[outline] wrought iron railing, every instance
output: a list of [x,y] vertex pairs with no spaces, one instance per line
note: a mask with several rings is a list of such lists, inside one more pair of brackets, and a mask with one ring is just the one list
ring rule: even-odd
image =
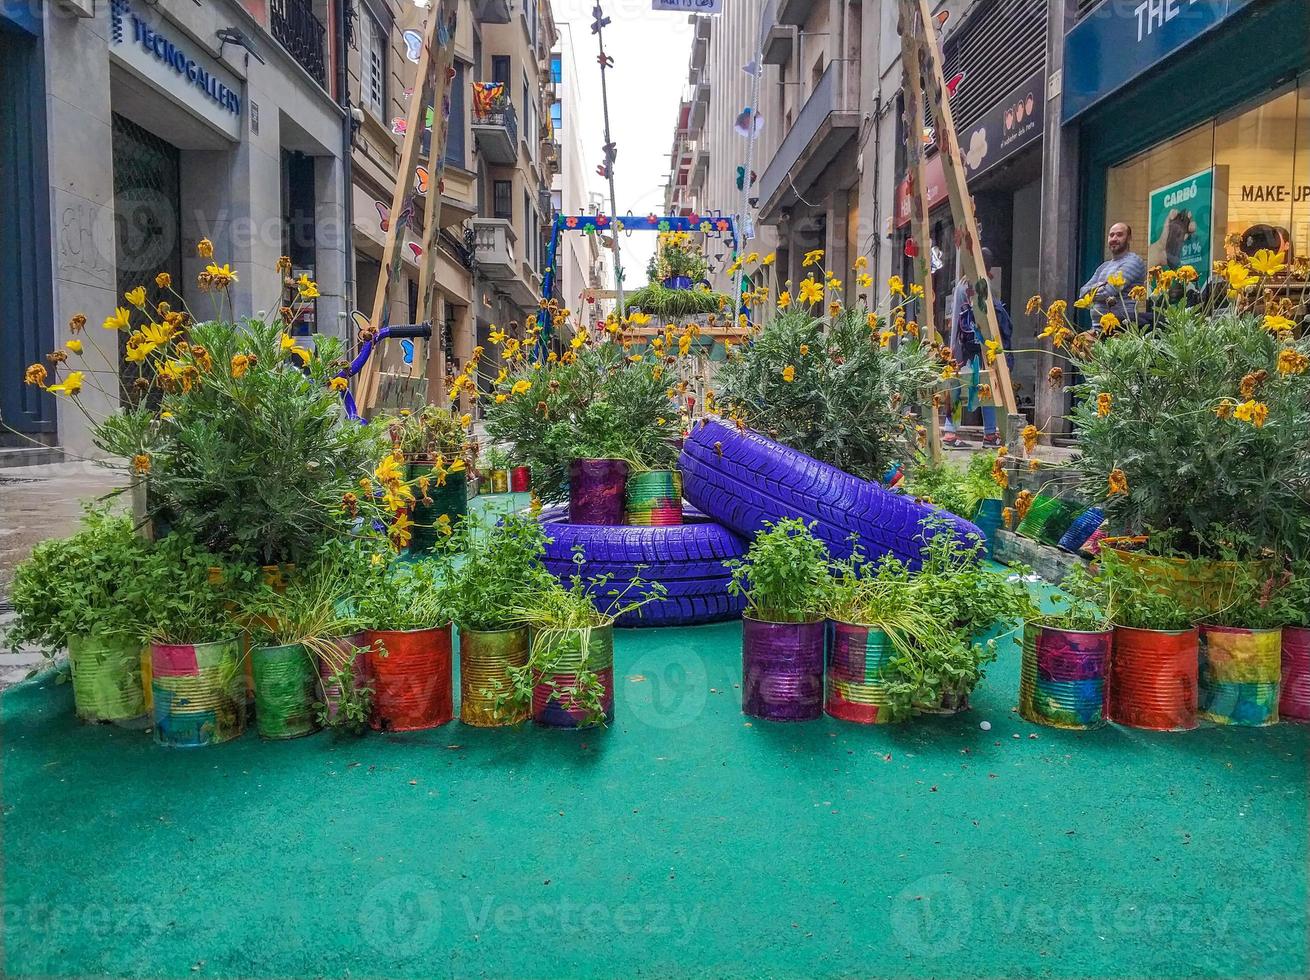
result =
[[501,126],[506,129],[514,145],[518,143],[518,127],[515,107],[510,99],[506,96],[502,96],[485,109],[478,106],[476,93],[474,101],[473,121],[475,125],[488,126]]
[[273,36],[314,79],[321,86],[326,88],[327,76],[325,52],[325,27],[313,12],[311,0],[270,0],[270,23]]

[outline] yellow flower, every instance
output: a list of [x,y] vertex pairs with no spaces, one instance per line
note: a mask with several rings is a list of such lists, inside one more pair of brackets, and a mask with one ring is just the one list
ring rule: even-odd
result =
[[396,514],[388,531],[390,537],[397,547],[404,547],[408,545],[412,537],[413,522],[406,512],[402,511]]
[[510,394],[517,395],[523,394],[529,391],[531,387],[531,383],[525,379],[518,379],[511,387]]
[[1109,473],[1107,480],[1107,495],[1111,496],[1127,494],[1129,489],[1126,475],[1122,469],[1116,468]]
[[1026,453],[1031,454],[1037,446],[1039,437],[1039,431],[1035,425],[1029,424],[1023,429],[1021,434]]
[[1034,494],[1028,490],[1023,490],[1018,495],[1015,502],[1015,511],[1020,521],[1025,519],[1035,499]]
[[771,252],[763,258],[761,263],[763,267],[768,267],[773,265],[776,260],[776,253]]
[[872,277],[866,272],[861,272],[857,274],[856,280],[858,287],[866,290],[872,287],[873,283]]
[[116,330],[125,330],[130,329],[130,311],[121,307],[117,307],[111,316],[107,317],[102,324],[105,329]]
[[1257,285],[1259,280],[1240,261],[1230,261],[1225,269],[1223,274],[1229,285],[1230,293]]
[[281,351],[286,355],[293,355],[297,357],[301,360],[302,365],[308,364],[310,357],[310,352],[295,345],[295,340],[288,334],[282,332],[280,342]]
[[1086,309],[1090,308],[1095,299],[1095,290],[1089,292],[1074,302],[1074,306],[1079,309]]
[[799,292],[799,300],[807,305],[811,305],[822,300],[824,295],[823,287],[811,276],[801,282]]
[[1098,394],[1097,399],[1097,413],[1098,417],[1104,417],[1109,415],[1112,409],[1113,397],[1110,393],[1103,392]]
[[213,287],[221,289],[239,280],[236,274],[227,264],[220,266],[211,262],[205,270]]
[[340,393],[346,391],[348,387],[348,382],[346,378],[341,376],[336,376],[331,379],[328,386],[332,391]]
[[1132,287],[1129,291],[1129,298],[1135,303],[1142,303],[1146,301],[1148,297],[1147,291],[1144,285],[1139,284]]
[[783,290],[779,296],[777,305],[780,310],[787,310],[791,304],[791,296],[789,291]]
[[134,472],[140,475],[146,474],[150,471],[151,465],[151,460],[148,454],[138,453],[132,457],[131,463]]
[[72,396],[77,395],[82,389],[85,376],[84,372],[78,371],[72,371],[67,375],[62,383],[50,386],[47,390],[54,392],[62,393]]
[[781,373],[781,376],[784,382],[791,383],[794,381],[796,372],[794,366],[789,364],[784,367]]
[[134,334],[132,339],[127,345],[124,356],[129,363],[143,364],[155,349],[158,345],[141,339],[139,334]]
[[171,285],[171,275],[167,272],[159,272],[155,278],[155,282],[158,288],[163,289],[168,289]]
[[297,282],[297,287],[300,298],[305,299],[311,299],[320,297],[320,293],[316,283],[310,279],[307,273],[302,273]]
[[803,260],[803,267],[810,267],[818,264],[823,260],[825,253],[823,249],[816,249],[806,253]]
[[83,353],[83,344],[81,340],[73,339],[65,343],[66,349],[74,353],[79,355]]
[[680,356],[686,356],[690,350],[692,339],[690,333],[685,333],[679,338],[678,345],[678,351]]
[[1249,400],[1237,406],[1234,412],[1235,417],[1240,420],[1250,422],[1255,428],[1262,428],[1268,416],[1268,407],[1264,403],[1253,400]]
[[469,428],[472,421],[472,416],[466,412],[465,414],[461,415],[460,420],[461,425],[465,428]]
[[985,357],[986,363],[990,364],[995,363],[996,359],[1002,348],[1002,343],[998,340],[987,340],[985,343]]
[[1122,324],[1118,317],[1111,313],[1107,312],[1101,316],[1099,323],[1102,332],[1107,335],[1122,326]]
[[940,377],[943,380],[949,380],[958,376],[958,371],[954,362],[948,362],[943,367]]
[[857,257],[854,264],[854,270],[858,272],[867,270],[869,266],[869,259],[865,256],[862,255]]
[[880,324],[880,320],[877,314],[871,312],[866,315],[866,325],[870,331],[874,331],[878,330]]
[[507,399],[507,395],[503,393],[499,393],[495,395],[494,400],[496,404],[503,404]]
[[799,350],[800,355],[803,357],[807,356],[809,352],[809,345],[804,343],[800,345]]
[[583,333],[579,332],[572,339],[570,345],[573,350],[578,350],[585,344],[586,338]]
[[1195,282],[1199,277],[1198,273],[1194,266],[1190,265],[1182,265],[1176,271],[1177,278],[1188,283]]
[[882,331],[879,335],[879,343],[881,348],[886,349],[890,347],[890,344],[895,335],[893,331]]
[[1004,525],[1007,529],[1013,527],[1014,511],[1012,507],[1004,507],[1002,511],[1002,518]]
[[1305,372],[1310,365],[1310,357],[1300,351],[1289,348],[1280,351],[1277,360],[1277,371],[1282,374],[1300,374]]
[[1125,276],[1119,272],[1113,272],[1107,276],[1107,284],[1117,290],[1122,290],[1126,282]]
[[144,340],[157,346],[166,344],[176,335],[176,329],[169,324],[151,324],[143,325],[139,332]]
[[635,311],[628,317],[628,321],[632,326],[642,327],[647,325],[651,322],[652,316],[640,311]]
[[888,279],[888,288],[891,294],[905,296],[905,288],[902,280],[900,276],[894,275]]
[[758,262],[760,258],[759,253],[755,251],[751,251],[746,257],[744,261],[746,264],[750,264]]
[[489,334],[489,341],[494,345],[500,346],[506,339],[506,334],[493,326]]
[[841,303],[835,300],[829,303],[828,312],[830,318],[836,318],[841,313],[842,307]]
[[1216,415],[1219,419],[1224,420],[1231,418],[1237,405],[1232,399],[1224,398],[1220,402],[1213,410]]
[[1286,334],[1291,332],[1294,327],[1294,322],[1288,318],[1277,314],[1271,314],[1265,316],[1264,323],[1264,327],[1271,332],[1277,334]]
[[834,277],[830,276],[828,280],[828,288],[834,292],[840,292],[843,286],[842,281]]
[[912,297],[921,298],[924,294],[924,289],[923,285],[916,283],[910,284],[910,294]]
[[27,367],[24,374],[24,380],[26,384],[32,385],[36,385],[43,388],[48,377],[48,370],[43,364],[35,363]]
[[1260,249],[1250,260],[1250,266],[1256,272],[1266,276],[1273,276],[1283,271],[1286,267],[1282,252],[1275,252],[1269,249]]
[[1026,314],[1031,315],[1041,310],[1044,301],[1040,295],[1034,295],[1028,299],[1025,309]]
[[1005,468],[1002,456],[998,454],[993,463],[991,474],[993,481],[999,486],[1004,489],[1009,487],[1009,478]]
[[124,294],[124,298],[130,305],[139,308],[143,308],[146,300],[146,292],[143,286],[138,285]]
[[197,243],[196,250],[199,257],[208,259],[213,257],[213,246],[211,241],[206,238],[203,238]]
[[399,457],[393,453],[389,453],[381,459],[375,470],[374,476],[382,485],[393,484],[402,481],[404,477],[403,465],[403,457]]

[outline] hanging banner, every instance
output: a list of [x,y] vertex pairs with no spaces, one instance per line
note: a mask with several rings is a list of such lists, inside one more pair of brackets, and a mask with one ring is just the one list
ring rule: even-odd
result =
[[1203,284],[1211,268],[1214,188],[1214,170],[1206,170],[1151,191],[1149,199],[1149,244],[1146,258],[1147,268],[1158,267],[1175,269],[1188,264],[1197,270]]
[[652,9],[656,11],[667,11],[683,13],[716,14],[722,12],[723,0],[652,0]]

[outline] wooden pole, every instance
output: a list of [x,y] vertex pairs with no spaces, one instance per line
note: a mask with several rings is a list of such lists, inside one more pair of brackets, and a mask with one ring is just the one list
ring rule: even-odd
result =
[[[923,288],[922,309],[919,319],[923,336],[937,343],[943,342],[936,327],[935,292],[932,279],[928,189],[926,185],[922,134],[925,128],[924,97],[912,35],[917,30],[914,23],[916,15],[903,0],[899,11],[900,21],[898,28],[902,46],[903,86],[907,134],[907,164],[911,193],[911,235],[918,249],[914,264],[919,281]],[[942,456],[942,439],[940,419],[935,400],[940,386],[934,383],[929,404],[927,426],[931,459],[940,463]]]
[[[987,339],[1001,343],[999,327],[984,260],[975,210],[969,193],[952,113],[946,88],[940,45],[932,25],[932,15],[928,0],[900,0],[904,26],[910,27],[917,54],[912,74],[918,74],[925,80],[929,97],[932,101],[935,124],[935,137],[941,159],[965,276],[974,286],[973,308],[975,320]],[[993,401],[1006,415],[1006,429],[1012,428],[1011,421],[1018,413],[1006,356],[1001,352],[989,366]],[[916,13],[918,19],[906,18],[905,13]],[[917,10],[905,10],[911,2]]]

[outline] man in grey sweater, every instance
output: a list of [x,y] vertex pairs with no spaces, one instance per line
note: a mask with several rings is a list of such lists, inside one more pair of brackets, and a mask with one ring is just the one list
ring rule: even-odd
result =
[[1119,222],[1112,225],[1108,233],[1107,242],[1110,258],[1098,266],[1091,278],[1079,289],[1079,299],[1091,292],[1096,292],[1092,307],[1093,324],[1097,324],[1105,313],[1112,312],[1122,319],[1125,317],[1125,303],[1123,299],[1135,285],[1145,285],[1147,272],[1145,263],[1141,256],[1131,251],[1132,229],[1127,223]]

